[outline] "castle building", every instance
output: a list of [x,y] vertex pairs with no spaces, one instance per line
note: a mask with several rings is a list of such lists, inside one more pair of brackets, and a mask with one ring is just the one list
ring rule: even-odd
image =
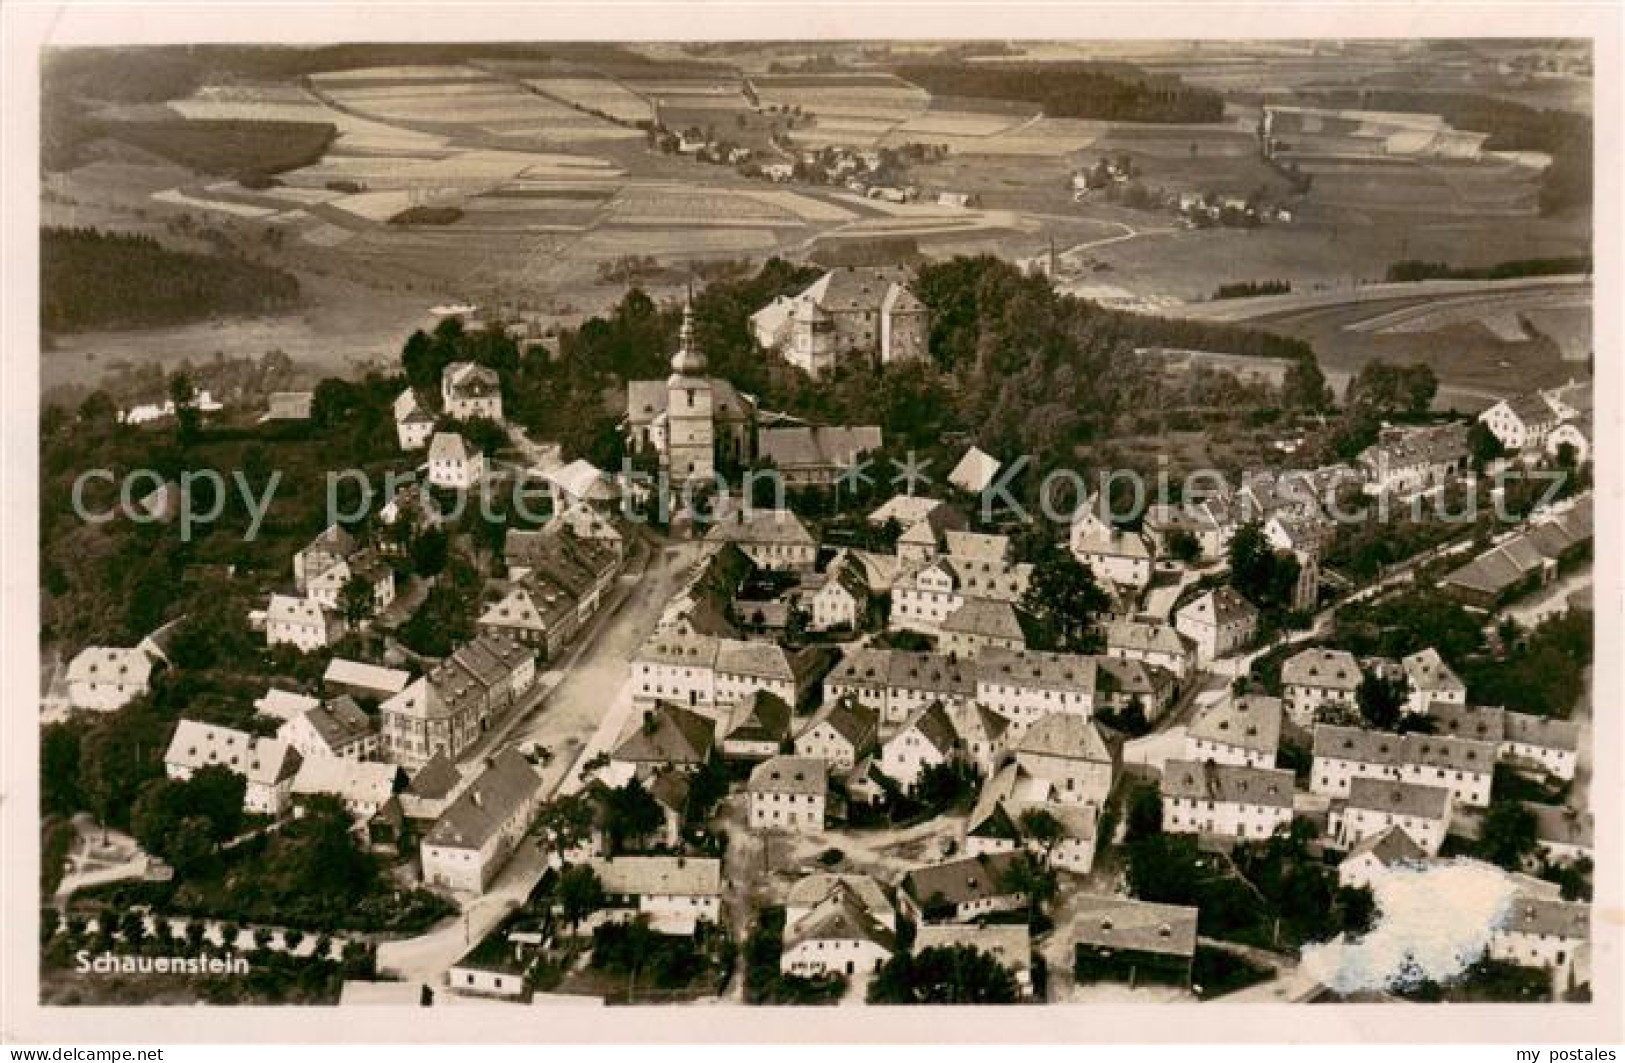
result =
[[797,295],[780,297],[751,316],[751,326],[759,344],[815,377],[826,375],[846,360],[866,360],[877,366],[926,358],[930,322],[928,309],[909,288],[907,271],[893,267],[840,267],[829,271]]

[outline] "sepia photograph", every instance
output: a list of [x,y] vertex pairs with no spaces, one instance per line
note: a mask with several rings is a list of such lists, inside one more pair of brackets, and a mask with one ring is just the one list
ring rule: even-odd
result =
[[[194,41],[173,7],[142,31],[37,40],[37,131],[5,163],[37,213],[5,219],[38,253],[7,273],[9,367],[13,425],[38,424],[4,462],[36,502],[8,523],[11,662],[4,870],[15,1004],[66,1027],[91,1008],[170,1041],[164,1018],[273,1006],[386,1041],[456,1019],[478,1039],[551,1040],[578,1026],[703,1041],[771,1013],[755,1037],[841,1040],[891,1016],[916,1016],[916,1039],[954,1039],[929,1013],[967,1004],[1062,1039],[1091,1039],[1091,1014],[1165,1005],[1169,1037],[1233,1039],[1248,1013],[1432,1021],[1477,1004],[1542,1025],[1558,1014],[1619,1033],[1618,726],[1593,711],[1617,703],[1618,569],[1593,576],[1602,496],[1620,490],[1595,412],[1598,291],[1598,134],[1618,145],[1617,93],[1599,97],[1600,40],[1547,32],[1423,34],[1225,35],[1221,18],[1164,40],[1027,18],[1019,38],[904,14],[870,30],[854,7],[793,37],[676,8],[649,39],[631,12],[551,34],[535,9],[435,38],[379,17],[313,40],[264,11],[248,31]],[[245,1040],[297,1038],[286,1026],[252,1026]]]

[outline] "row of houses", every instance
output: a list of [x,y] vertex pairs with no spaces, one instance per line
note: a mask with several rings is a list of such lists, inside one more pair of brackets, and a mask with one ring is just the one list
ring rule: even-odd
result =
[[1576,499],[1567,508],[1532,521],[1526,528],[1487,549],[1440,579],[1440,588],[1467,607],[1486,611],[1495,609],[1552,581],[1563,568],[1591,554],[1594,533],[1593,503],[1589,493]]
[[1280,677],[1285,705],[1294,722],[1305,728],[1313,726],[1318,710],[1328,707],[1350,710],[1358,708],[1358,689],[1369,675],[1404,680],[1407,691],[1403,711],[1412,714],[1428,713],[1433,705],[1465,705],[1468,688],[1431,646],[1396,661],[1383,658],[1358,659],[1347,651],[1316,647],[1303,650],[1282,662]]

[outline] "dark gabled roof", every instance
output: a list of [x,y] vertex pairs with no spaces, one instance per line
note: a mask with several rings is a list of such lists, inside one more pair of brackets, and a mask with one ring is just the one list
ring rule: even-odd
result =
[[783,699],[768,691],[757,689],[732,707],[722,730],[724,740],[768,742],[781,743],[789,738],[792,715],[792,709]]
[[1005,883],[1010,869],[1019,857],[1016,852],[984,854],[915,869],[907,873],[902,880],[902,887],[918,904],[925,905],[938,895],[948,904],[959,905],[976,901],[1016,895]]
[[1451,792],[1445,788],[1362,777],[1351,780],[1348,807],[1432,819],[1442,819],[1449,807]]
[[1076,912],[1070,927],[1074,943],[1107,949],[1190,957],[1195,953],[1197,936],[1198,908],[1150,903],[1118,896],[1078,895],[1071,904]]
[[437,752],[412,776],[406,792],[416,797],[429,800],[435,800],[446,797],[461,783],[462,778],[451,758],[442,750]]
[[889,950],[896,947],[895,933],[876,917],[852,888],[839,882],[827,896],[803,916],[785,929],[783,943],[786,949],[808,940],[867,940]]
[[1200,762],[1169,760],[1164,765],[1161,791],[1164,796],[1209,801],[1292,809],[1295,777],[1291,771],[1283,769],[1267,769],[1217,763],[1212,761]]
[[367,736],[372,731],[372,721],[350,695],[343,695],[306,712],[306,719],[330,749],[338,749],[347,744]]
[[520,753],[510,748],[502,751],[437,820],[425,838],[425,844],[477,850],[502,829],[514,811],[535,798],[544,782]]
[[822,723],[826,722],[860,753],[874,741],[878,728],[878,712],[851,698],[843,698],[823,707],[809,723],[803,734]]
[[700,765],[709,758],[715,739],[715,725],[711,719],[677,706],[661,703],[644,715],[643,721],[615,750],[613,759],[631,762],[683,765]]

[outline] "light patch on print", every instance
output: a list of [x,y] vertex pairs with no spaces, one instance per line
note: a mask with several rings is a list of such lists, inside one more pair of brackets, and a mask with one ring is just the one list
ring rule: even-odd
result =
[[1304,947],[1301,972],[1338,993],[1393,990],[1428,981],[1448,983],[1486,955],[1492,934],[1505,920],[1519,886],[1505,871],[1480,861],[1461,859],[1450,862],[1395,866],[1372,880],[1378,920],[1371,931],[1352,939],[1341,934],[1327,942]]

